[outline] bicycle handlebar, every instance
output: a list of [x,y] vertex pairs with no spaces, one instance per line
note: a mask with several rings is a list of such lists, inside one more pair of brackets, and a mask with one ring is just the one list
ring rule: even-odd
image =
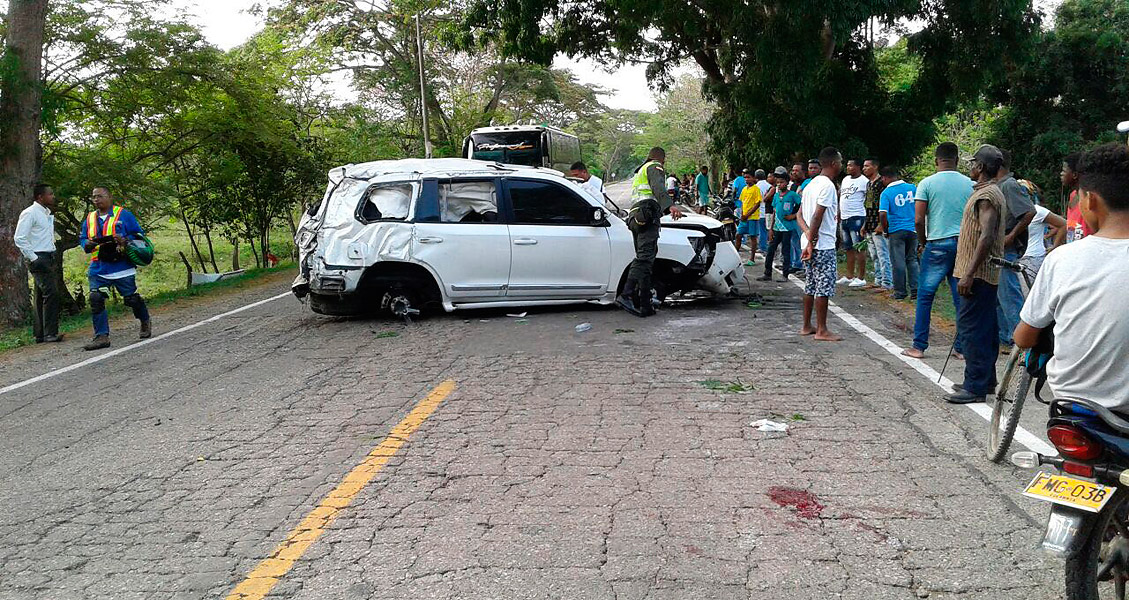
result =
[[991,264],[1012,270],[1020,273],[1024,268],[1024,266],[1016,262],[1011,261],[998,257],[992,257],[988,260]]

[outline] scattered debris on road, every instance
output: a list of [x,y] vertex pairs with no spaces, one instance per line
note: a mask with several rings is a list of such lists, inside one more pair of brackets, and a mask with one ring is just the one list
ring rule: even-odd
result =
[[591,323],[581,323],[574,328],[577,333],[582,333],[588,331],[592,329]]
[[381,331],[374,336],[379,339],[386,338],[391,338],[398,337],[399,333],[395,331],[388,330],[384,331]]
[[774,421],[767,419],[761,419],[749,424],[753,427],[762,432],[787,432],[788,428],[787,424]]
[[616,334],[623,334],[634,333],[635,331],[634,329],[624,328],[616,328],[613,333]]

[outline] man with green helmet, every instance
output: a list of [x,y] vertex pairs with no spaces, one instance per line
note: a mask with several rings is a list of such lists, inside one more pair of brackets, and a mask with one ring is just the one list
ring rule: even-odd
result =
[[683,216],[681,210],[675,206],[666,190],[664,165],[666,152],[660,147],[650,149],[646,162],[636,171],[632,184],[632,196],[633,204],[626,220],[635,242],[636,256],[629,268],[627,279],[621,294],[617,299],[617,304],[629,312],[642,318],[656,313],[652,302],[653,293],[651,280],[654,262],[657,255],[660,229],[660,218],[668,211],[676,220]]

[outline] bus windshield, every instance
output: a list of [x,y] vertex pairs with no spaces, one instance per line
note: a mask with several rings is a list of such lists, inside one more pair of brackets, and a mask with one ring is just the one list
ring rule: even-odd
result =
[[537,131],[515,131],[511,132],[476,133],[471,135],[472,151],[471,158],[479,160],[494,161],[506,164],[514,164],[538,167],[542,165],[542,156],[541,133]]

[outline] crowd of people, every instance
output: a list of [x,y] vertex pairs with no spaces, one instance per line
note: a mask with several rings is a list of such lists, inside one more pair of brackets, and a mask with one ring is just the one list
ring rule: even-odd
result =
[[[1129,325],[1098,324],[1107,319],[1116,321],[1114,291],[1129,284],[1129,242],[1122,233],[1129,209],[1129,146],[1113,144],[1065,157],[1060,180],[1069,193],[1064,216],[1045,207],[1039,187],[1012,174],[1010,153],[986,144],[970,158],[968,174],[960,172],[959,147],[948,141],[935,147],[935,172],[915,183],[904,180],[901,169],[874,158],[844,160],[838,149],[827,147],[813,160],[767,171],[744,169],[722,181],[737,206],[739,251],[746,235],[751,243],[748,266],[755,263],[758,252],[764,257],[764,274],[756,279],[771,282],[775,264],[786,279],[794,274],[806,281],[801,333],[823,341],[841,341],[827,326],[828,305],[838,286],[870,289],[916,303],[913,343],[903,354],[922,359],[928,349],[932,307],[942,281],[947,281],[957,315],[957,335],[951,353],[965,362],[965,379],[947,399],[954,403],[983,402],[997,387],[995,364],[1000,354],[1035,343],[1035,331],[1061,319],[1088,320],[1089,341],[1075,343],[1076,347],[1058,362],[1060,377],[1065,365],[1093,358],[1098,340],[1119,345],[1129,338]],[[1013,269],[1001,269],[993,257],[1025,266],[1032,273],[1051,270],[1055,273],[1038,276],[1026,302],[1022,277]],[[1104,291],[1083,291],[1078,282],[1086,280]],[[698,207],[708,206],[708,199],[697,193]],[[1089,239],[1065,252],[1056,249]],[[1096,278],[1095,269],[1108,277],[1108,283]],[[1047,372],[1054,388],[1054,367]],[[845,254],[840,275],[839,253]],[[1087,367],[1078,377],[1095,371]]]

